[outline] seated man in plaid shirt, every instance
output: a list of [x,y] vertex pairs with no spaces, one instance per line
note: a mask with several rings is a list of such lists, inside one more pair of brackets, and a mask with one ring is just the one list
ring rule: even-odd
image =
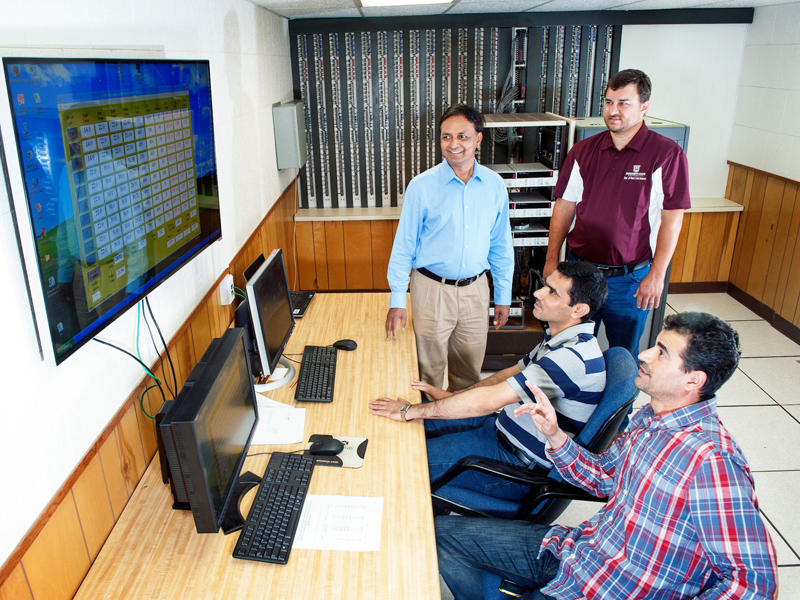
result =
[[518,414],[528,413],[547,440],[548,455],[565,479],[608,501],[594,517],[575,528],[541,525],[527,522],[447,516],[435,518],[440,572],[457,600],[483,597],[483,584],[505,578],[524,589],[524,599],[599,599],[606,600],[711,598],[740,599],[773,599],[777,590],[777,565],[774,547],[758,511],[753,480],[742,451],[717,418],[715,392],[734,373],[740,357],[738,334],[724,321],[704,313],[684,313],[668,317],[655,347],[641,353],[636,386],[651,397],[651,402],[635,415],[628,430],[602,455],[592,454],[579,447],[560,429],[548,397],[532,386],[537,402],[519,406]]

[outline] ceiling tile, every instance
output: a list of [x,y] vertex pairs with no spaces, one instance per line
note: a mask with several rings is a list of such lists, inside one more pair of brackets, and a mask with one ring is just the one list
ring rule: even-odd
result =
[[326,9],[322,10],[306,9],[270,9],[275,12],[290,19],[301,18],[341,18],[362,17],[357,9],[353,8],[351,9]]
[[432,5],[416,5],[383,7],[363,7],[362,10],[365,17],[385,17],[404,16],[427,15],[439,15],[444,13],[452,5],[448,4],[434,4]]
[[536,6],[542,3],[542,0],[462,0],[450,9],[446,14],[489,13],[523,12]]
[[263,6],[272,10],[279,9],[304,10],[314,12],[331,9],[351,9],[356,8],[354,0],[252,0],[257,4]]
[[552,0],[542,3],[533,8],[532,12],[549,12],[572,11],[607,10],[623,5],[627,10],[627,5],[631,3],[631,0]]

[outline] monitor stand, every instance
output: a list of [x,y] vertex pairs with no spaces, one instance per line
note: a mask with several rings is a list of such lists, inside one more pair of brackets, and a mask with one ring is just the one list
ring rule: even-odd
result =
[[287,374],[282,378],[275,380],[270,380],[263,384],[254,384],[255,393],[262,393],[283,387],[291,382],[294,378],[296,374],[296,370],[293,364],[284,357],[282,355],[278,362],[278,363],[288,369]]
[[247,471],[239,476],[234,486],[221,526],[222,531],[226,535],[242,529],[245,521],[240,512],[240,503],[243,495],[253,487],[259,485],[261,478],[249,471]]

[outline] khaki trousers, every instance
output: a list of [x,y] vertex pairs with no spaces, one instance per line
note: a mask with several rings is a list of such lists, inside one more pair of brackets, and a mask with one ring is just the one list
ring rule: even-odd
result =
[[437,387],[444,387],[444,371],[446,365],[448,370],[448,389],[454,391],[468,387],[479,380],[486,347],[488,328],[489,289],[487,277],[483,276],[468,286],[458,287],[437,282],[413,270],[411,277],[411,304],[421,380]]

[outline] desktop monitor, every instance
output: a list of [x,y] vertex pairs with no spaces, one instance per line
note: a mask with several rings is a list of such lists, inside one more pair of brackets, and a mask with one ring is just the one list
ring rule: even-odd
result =
[[[246,283],[246,295],[253,326],[253,333],[261,367],[261,371],[264,376],[270,376],[279,362],[282,353],[294,328],[295,324],[282,251],[277,248],[270,255]],[[294,370],[290,369],[292,375]]]
[[42,350],[47,361],[58,365],[132,306],[221,236],[209,62],[188,60],[130,60],[5,57],[3,61],[10,110],[0,110],[0,122],[5,132],[13,129],[16,151],[6,153],[14,207],[15,221]]
[[[253,325],[248,303],[247,299],[243,298],[235,310],[234,315],[234,327],[243,328],[245,331],[245,342],[247,347],[248,355],[250,359],[251,371],[255,374],[261,373],[261,368],[260,359],[253,333]],[[243,272],[245,282],[249,281],[265,261],[263,254],[259,254],[258,256]]]
[[162,476],[171,482],[174,500],[173,509],[191,509],[197,533],[216,533],[222,527],[228,533],[236,529],[241,520],[238,506],[237,483],[258,418],[255,393],[244,341],[244,332],[239,328],[227,330],[222,337],[214,340],[193,370],[176,400],[167,402],[158,413],[159,448],[162,452]]
[[259,254],[247,268],[243,271],[243,275],[245,282],[249,281],[255,274],[261,266],[266,260],[263,254]]

